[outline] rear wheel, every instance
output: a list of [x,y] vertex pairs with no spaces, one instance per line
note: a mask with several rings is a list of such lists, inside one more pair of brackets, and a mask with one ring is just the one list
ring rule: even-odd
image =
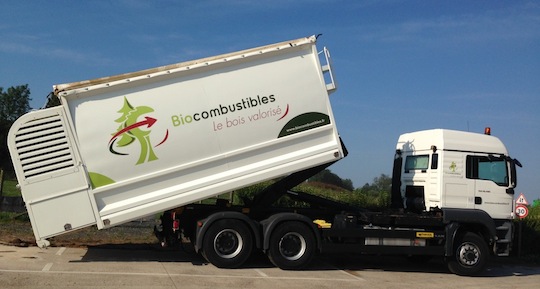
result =
[[203,237],[203,256],[211,263],[217,267],[224,268],[236,268],[242,265],[251,255],[253,244],[251,233],[246,224],[238,220],[229,219],[227,220],[220,220],[211,225],[211,226]]
[[458,275],[475,275],[483,271],[489,258],[489,250],[485,241],[479,235],[469,232],[467,232],[460,238],[456,240],[454,251],[454,256],[450,257],[447,264],[450,271]]
[[286,222],[279,225],[272,233],[270,240],[270,247],[268,253],[268,257],[273,264],[282,269],[298,269],[304,267],[310,262],[314,255],[316,250],[315,249],[316,241],[313,233],[307,225],[299,222]]

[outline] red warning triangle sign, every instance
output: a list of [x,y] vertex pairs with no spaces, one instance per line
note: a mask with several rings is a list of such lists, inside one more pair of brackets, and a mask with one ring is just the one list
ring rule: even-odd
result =
[[528,203],[523,193],[522,192],[516,200],[516,205],[528,205]]

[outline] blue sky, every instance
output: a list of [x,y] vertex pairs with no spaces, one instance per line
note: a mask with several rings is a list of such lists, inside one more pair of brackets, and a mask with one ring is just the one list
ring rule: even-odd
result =
[[339,90],[331,95],[334,112],[342,136],[350,152],[349,156],[330,168],[341,177],[351,179],[357,188],[383,173],[390,175],[396,140],[401,133],[430,128],[444,128],[482,132],[487,125],[507,146],[511,155],[523,162],[517,192],[523,192],[529,201],[540,198],[536,177],[540,176],[540,154],[533,149],[540,141],[540,1],[421,1],[381,0],[352,1],[292,0],[253,1],[244,0],[158,1],[130,0],[118,1],[3,1],[0,13],[0,87],[29,84],[33,108],[44,106],[52,85],[124,73],[322,33],[318,47],[327,46],[331,52]]

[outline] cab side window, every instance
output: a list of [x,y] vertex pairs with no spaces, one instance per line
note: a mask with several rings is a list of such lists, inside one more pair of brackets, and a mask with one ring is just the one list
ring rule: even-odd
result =
[[425,173],[428,168],[429,162],[429,155],[420,155],[416,156],[408,156],[406,157],[405,166],[405,173],[407,173],[411,171],[420,170]]
[[472,179],[488,180],[492,181],[498,185],[503,186],[508,186],[508,174],[506,162],[504,159],[490,158],[486,156],[467,156],[467,168],[466,172],[467,178]]

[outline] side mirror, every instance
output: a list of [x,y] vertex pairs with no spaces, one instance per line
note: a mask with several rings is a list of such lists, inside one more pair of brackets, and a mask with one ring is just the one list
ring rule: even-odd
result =
[[[512,188],[512,191],[517,185],[517,173],[516,166],[522,167],[522,165],[517,159],[513,159],[509,158],[507,159],[510,163],[510,184]],[[508,190],[507,193],[509,193]]]

